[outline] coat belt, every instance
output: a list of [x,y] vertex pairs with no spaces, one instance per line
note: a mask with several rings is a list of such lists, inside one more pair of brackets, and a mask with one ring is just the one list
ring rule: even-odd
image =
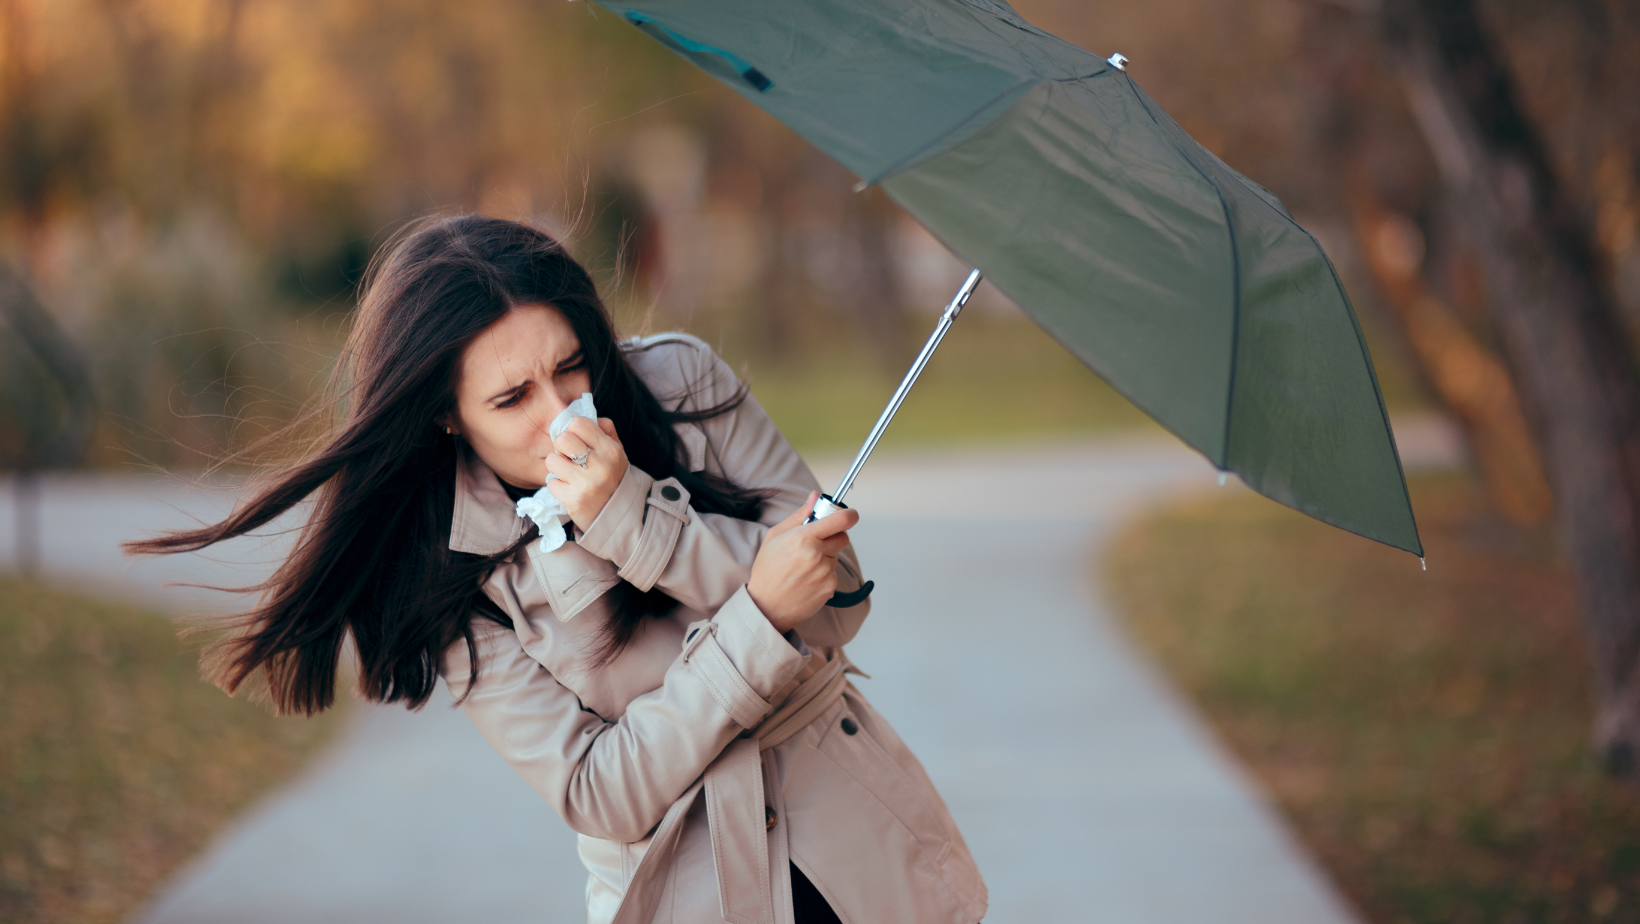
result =
[[649,847],[633,875],[611,924],[646,924],[653,919],[689,808],[704,791],[720,901],[724,919],[735,924],[775,924],[775,915],[761,753],[778,746],[825,713],[842,695],[846,684],[847,659],[837,650],[828,663],[796,688],[783,704],[747,735],[735,740],[708,766],[704,774],[668,810],[651,837]]

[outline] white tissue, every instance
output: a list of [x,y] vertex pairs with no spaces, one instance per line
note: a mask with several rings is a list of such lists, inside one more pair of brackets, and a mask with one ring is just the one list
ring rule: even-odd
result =
[[[538,527],[541,535],[539,546],[542,552],[554,552],[566,542],[564,525],[570,518],[567,510],[545,485],[533,495],[519,499],[516,504],[517,516],[532,520]],[[597,414],[591,393],[584,393],[581,397],[572,402],[556,416],[549,426],[549,436],[554,442],[577,416],[597,421]],[[548,473],[545,480],[549,483],[557,478],[556,474]]]

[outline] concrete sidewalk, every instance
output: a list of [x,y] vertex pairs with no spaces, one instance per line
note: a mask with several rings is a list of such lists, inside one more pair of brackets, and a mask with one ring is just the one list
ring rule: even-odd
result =
[[[889,456],[872,461],[849,501],[865,515],[854,536],[868,575],[878,581],[873,613],[849,655],[874,678],[857,683],[921,758],[955,815],[991,887],[990,923],[1080,921],[1344,924],[1356,918],[1188,707],[1130,648],[1107,613],[1092,571],[1099,548],[1137,507],[1186,491],[1215,490],[1212,467],[1171,440],[1143,439],[1031,447],[1008,462],[1010,495],[970,510],[973,485],[994,483],[993,460],[977,452]],[[554,922],[583,920],[584,875],[564,824],[506,767],[442,693],[423,713],[364,706],[356,725],[316,766],[247,815],[160,893],[138,920],[151,924],[287,922]],[[66,478],[47,482],[47,570],[82,582],[88,576],[177,610],[212,606],[208,595],[157,590],[161,575],[244,582],[278,556],[279,542],[228,550],[214,564],[197,560],[124,567],[109,552],[118,538],[220,510],[227,500],[145,482]],[[1408,462],[1449,460],[1450,440],[1438,429],[1401,438]],[[834,482],[843,459],[815,465],[823,483]]]

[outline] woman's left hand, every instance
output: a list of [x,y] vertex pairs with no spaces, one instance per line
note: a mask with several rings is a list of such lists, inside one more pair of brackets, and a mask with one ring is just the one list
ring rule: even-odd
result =
[[[555,452],[545,460],[547,471],[558,477],[545,483],[548,489],[567,509],[575,525],[583,531],[587,530],[600,513],[624,477],[629,462],[610,418],[600,418],[595,424],[591,419],[575,417],[554,442]],[[577,465],[572,459],[585,453],[585,467]]]

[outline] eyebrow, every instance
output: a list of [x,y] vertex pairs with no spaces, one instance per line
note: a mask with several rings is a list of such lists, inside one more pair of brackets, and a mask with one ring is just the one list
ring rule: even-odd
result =
[[[533,379],[527,379],[492,396],[487,401],[492,404],[505,399],[520,391],[527,386],[534,384]],[[560,361],[555,367],[555,371],[585,359],[585,348],[579,348],[567,358]]]

